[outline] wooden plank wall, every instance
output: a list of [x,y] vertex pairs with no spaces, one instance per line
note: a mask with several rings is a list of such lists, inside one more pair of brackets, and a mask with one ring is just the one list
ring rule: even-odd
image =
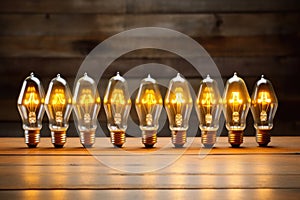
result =
[[[104,1],[92,0],[88,1],[76,0],[45,0],[41,1],[31,0],[0,0],[0,91],[1,110],[0,114],[1,130],[2,136],[22,136],[22,131],[19,116],[16,107],[16,101],[23,79],[32,71],[39,75],[46,89],[49,82],[59,71],[68,81],[72,85],[78,69],[85,56],[98,44],[105,39],[119,32],[137,27],[154,26],[174,29],[190,36],[200,43],[214,59],[225,82],[236,70],[245,79],[250,93],[255,82],[261,74],[265,74],[273,83],[279,97],[279,107],[275,122],[274,135],[295,135],[299,133],[300,127],[300,101],[299,86],[300,42],[299,38],[300,4],[298,0],[184,0],[172,0],[116,0]],[[157,50],[139,50],[127,54],[121,57],[112,64],[106,78],[110,77],[117,69],[122,72],[142,63],[156,62],[172,66],[178,69],[187,69],[187,77],[191,82],[196,91],[199,86],[200,76],[188,72],[190,65],[181,58],[170,53]],[[253,122],[250,112],[248,118],[249,124],[245,135],[254,135]],[[101,123],[105,127],[104,108],[100,115]],[[43,135],[49,135],[49,131],[45,127]],[[74,134],[74,126],[71,131],[70,135]],[[103,97],[103,88],[100,89]],[[167,132],[168,126],[163,129]]]

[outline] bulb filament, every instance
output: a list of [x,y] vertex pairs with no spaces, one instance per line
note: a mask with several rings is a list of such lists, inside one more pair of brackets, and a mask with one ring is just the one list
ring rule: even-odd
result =
[[29,123],[32,124],[36,123],[36,110],[39,104],[39,98],[36,92],[36,91],[35,87],[31,86],[30,85],[27,89],[24,101],[24,104],[29,112]]
[[257,103],[259,104],[261,112],[260,113],[260,120],[263,122],[267,121],[267,111],[269,107],[271,102],[270,95],[268,92],[262,91],[264,92],[260,92],[258,96],[260,97],[258,98]]
[[241,100],[240,97],[240,93],[238,92],[232,92],[232,98],[228,100],[231,105],[233,113],[232,114],[232,118],[235,123],[238,123],[240,119],[240,116],[239,111],[241,106],[243,102],[242,98]]
[[181,87],[177,87],[176,89],[175,87],[175,98],[172,99],[171,102],[174,106],[175,104],[177,105],[173,107],[176,107],[176,109],[175,122],[177,126],[181,126],[183,122],[183,118],[181,114],[181,110],[182,104],[186,103],[185,102],[185,99],[183,93],[183,89]]
[[119,89],[114,89],[112,93],[111,102],[113,104],[115,104],[115,106],[112,106],[112,110],[113,110],[115,114],[114,116],[114,120],[115,124],[120,125],[122,121],[122,117],[121,113],[123,108],[123,105],[125,105],[125,99],[123,90]]
[[211,124],[212,122],[212,113],[211,115],[212,107],[215,103],[216,105],[216,99],[215,101],[214,94],[212,92],[212,88],[206,87],[204,90],[203,97],[201,101],[202,106],[203,104],[203,109],[204,109],[206,114],[205,115],[205,121],[207,124]]
[[55,89],[54,94],[52,100],[53,110],[54,108],[55,114],[55,121],[58,123],[62,123],[63,121],[63,113],[64,107],[66,103],[66,101],[64,91],[63,89]]

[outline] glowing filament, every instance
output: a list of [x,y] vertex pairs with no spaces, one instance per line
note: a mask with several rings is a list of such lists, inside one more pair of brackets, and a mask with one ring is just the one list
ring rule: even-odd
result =
[[66,101],[64,91],[63,89],[56,89],[55,88],[54,93],[51,103],[54,109],[55,113],[55,121],[58,123],[62,123],[63,121],[63,110],[66,103]]
[[260,106],[261,110],[260,115],[260,119],[262,122],[267,121],[267,111],[271,102],[270,95],[268,92],[264,92],[264,91],[259,93],[257,102]]
[[181,114],[181,108],[182,104],[184,104],[186,102],[183,94],[183,89],[181,87],[177,87],[176,89],[175,87],[175,98],[171,99],[171,102],[173,105],[176,104],[176,112],[177,114],[175,116],[175,122],[177,126],[181,126],[183,122],[183,118]]
[[125,99],[123,90],[119,89],[114,89],[112,93],[112,95],[110,100],[112,104],[115,104],[115,110],[114,121],[117,125],[121,124],[122,118],[121,112],[122,110],[122,106],[125,105]]
[[239,122],[240,117],[239,115],[239,111],[240,107],[243,102],[243,101],[244,100],[240,99],[240,93],[238,92],[232,92],[232,97],[233,98],[229,99],[229,103],[232,104],[232,108],[233,112],[232,114],[232,118],[234,122]]
[[83,106],[84,110],[84,121],[85,123],[89,123],[91,122],[91,118],[90,113],[94,103],[94,98],[92,97],[92,93],[90,89],[84,89],[83,88],[82,93],[80,97],[79,103]]
[[37,108],[39,104],[39,98],[36,92],[36,91],[35,87],[29,86],[31,87],[28,87],[25,95],[24,104],[29,112],[29,123],[32,124],[36,123],[36,113],[35,113]]
[[206,123],[210,124],[211,122],[212,124],[212,118],[211,109],[214,104],[216,104],[216,100],[215,100],[213,92],[212,94],[212,89],[208,87],[207,86],[204,90],[203,97],[201,101],[202,106],[206,109],[205,119]]
[[153,117],[151,113],[152,113],[153,105],[157,104],[156,96],[155,95],[155,91],[151,89],[146,89],[145,94],[144,93],[142,100],[141,98],[141,103],[145,106],[147,114],[146,117],[146,122],[148,126],[152,125],[153,119]]

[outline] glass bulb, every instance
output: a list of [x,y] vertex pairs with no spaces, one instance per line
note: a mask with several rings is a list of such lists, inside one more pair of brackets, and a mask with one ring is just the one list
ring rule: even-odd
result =
[[195,104],[196,109],[199,121],[200,122],[199,127],[201,131],[201,136],[202,142],[205,147],[210,148],[215,144],[216,140],[216,132],[219,127],[219,120],[222,109],[222,100],[217,84],[215,80],[211,79],[209,75],[200,83],[200,85],[197,100]]
[[42,127],[42,121],[45,110],[44,107],[44,91],[41,83],[39,79],[33,75],[35,73],[31,73],[24,81],[21,90],[20,94],[18,98],[17,105],[23,123],[23,127],[25,134],[25,143],[30,147],[36,147],[40,140],[40,131]]
[[91,147],[95,142],[95,134],[97,126],[97,117],[100,110],[101,104],[101,100],[97,89],[97,85],[94,80],[85,73],[83,77],[80,78],[77,82],[74,90],[73,103],[74,111],[77,118],[78,124],[77,126],[79,130],[80,134],[80,138],[81,144],[85,147]]
[[156,136],[159,125],[158,121],[161,113],[162,107],[162,99],[160,91],[156,81],[148,74],[148,77],[142,80],[140,85],[135,104],[140,123],[140,128],[142,131],[142,141],[145,147],[152,147],[158,141]]
[[172,133],[172,141],[175,147],[181,147],[185,144],[186,140],[186,132],[188,128],[188,124],[190,116],[192,110],[193,102],[187,80],[185,79],[178,73],[176,77],[170,80],[169,87],[165,97],[165,106],[167,113],[169,121],[169,127]]
[[68,122],[72,109],[72,96],[68,85],[65,79],[64,79],[58,74],[56,78],[52,79],[49,85],[45,100],[45,106],[46,110],[49,120],[49,127],[51,131],[52,142],[56,148],[62,148],[66,141],[66,132],[69,126]]
[[225,91],[223,99],[224,109],[224,113],[226,121],[226,127],[229,131],[228,138],[229,136],[229,143],[234,147],[239,147],[243,142],[243,132],[246,126],[246,119],[248,111],[250,106],[251,100],[249,96],[247,88],[243,79],[237,76],[237,73],[234,73],[233,77],[228,80],[225,87]]
[[267,145],[270,141],[270,136],[269,132],[273,127],[273,119],[275,115],[278,105],[278,101],[275,92],[271,83],[269,80],[265,79],[263,75],[262,75],[260,80],[257,81],[255,85],[253,93],[251,99],[252,99],[251,108],[252,113],[254,120],[254,126],[257,131],[256,132],[256,140],[260,147],[261,146],[267,146]]
[[110,131],[111,139],[112,144],[117,147],[121,147],[125,142],[125,132],[127,128],[127,120],[130,112],[131,104],[130,95],[129,95],[127,82],[118,72],[116,76],[112,77],[109,81],[105,94],[104,99],[104,106],[107,118],[107,126]]

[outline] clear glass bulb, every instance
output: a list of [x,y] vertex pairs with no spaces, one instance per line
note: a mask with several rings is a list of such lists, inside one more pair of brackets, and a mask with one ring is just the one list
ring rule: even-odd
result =
[[156,136],[159,125],[158,121],[161,113],[162,107],[162,99],[160,91],[156,81],[148,74],[148,77],[142,80],[139,89],[136,99],[135,104],[140,123],[140,128],[142,131],[142,141],[145,147],[152,147],[158,141]]
[[219,127],[219,120],[222,109],[222,100],[217,84],[215,80],[211,79],[208,74],[207,77],[202,81],[201,81],[197,99],[195,105],[199,121],[200,122],[199,127],[201,131],[201,136],[202,142],[204,146],[210,148],[215,144],[216,140],[216,132]]
[[77,126],[79,130],[80,134],[80,138],[81,144],[85,147],[91,147],[95,142],[95,134],[97,126],[97,117],[100,110],[101,104],[101,100],[97,89],[97,85],[95,81],[85,73],[84,76],[79,79],[76,83],[74,91],[73,102],[73,106],[74,110],[77,120],[78,125]]
[[243,142],[243,132],[246,126],[246,119],[249,109],[251,101],[248,92],[245,82],[241,78],[237,76],[237,73],[234,73],[233,77],[228,80],[225,87],[225,91],[223,99],[224,111],[226,122],[226,127],[229,131],[228,138],[229,136],[229,143],[234,147],[239,147]]
[[261,146],[267,146],[267,145],[270,141],[270,136],[269,132],[273,127],[273,121],[278,105],[278,101],[275,92],[271,83],[269,80],[265,79],[263,75],[262,75],[260,80],[257,81],[254,88],[251,99],[252,101],[251,105],[251,109],[254,120],[254,126],[257,131],[256,132],[256,140],[260,147]]
[[172,141],[175,147],[181,147],[185,144],[186,140],[186,132],[188,128],[188,124],[190,116],[192,110],[193,102],[187,80],[185,79],[178,73],[176,77],[170,80],[169,86],[165,98],[165,109],[166,109],[169,121],[169,127],[172,133]]
[[40,131],[42,127],[42,120],[45,112],[44,105],[44,90],[40,81],[37,77],[34,76],[34,73],[31,73],[24,81],[18,98],[17,105],[23,123],[23,127],[25,134],[25,143],[30,147],[36,147],[40,140]]
[[104,99],[104,106],[107,118],[107,126],[110,131],[111,139],[112,144],[117,147],[121,147],[125,142],[125,132],[127,128],[127,121],[131,107],[131,102],[127,82],[118,72],[116,76],[112,77],[109,81],[105,94]]
[[51,131],[52,142],[56,148],[62,148],[66,141],[66,132],[69,126],[69,119],[72,109],[72,96],[68,85],[65,79],[64,79],[58,74],[56,78],[52,79],[49,85],[45,100],[45,106],[46,110],[49,120],[49,127]]

